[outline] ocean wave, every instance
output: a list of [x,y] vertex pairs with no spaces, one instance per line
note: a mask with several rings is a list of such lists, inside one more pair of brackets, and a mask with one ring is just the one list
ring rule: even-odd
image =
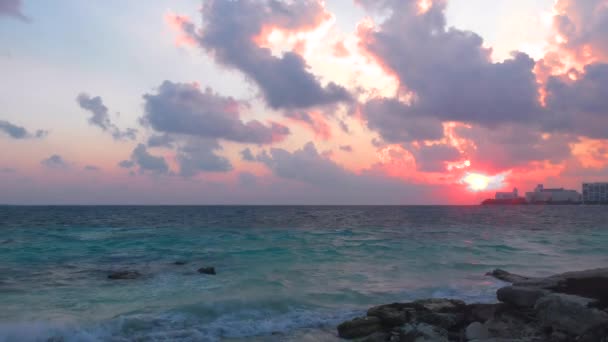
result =
[[159,314],[133,314],[123,315],[101,323],[91,324],[70,322],[26,321],[0,324],[0,342],[27,342],[50,341],[74,342],[79,341],[87,342],[108,341],[120,342],[137,340],[146,341],[219,341],[228,338],[236,339],[277,334],[287,335],[303,329],[330,327],[361,314],[361,312],[353,310],[332,311],[301,308],[292,308],[284,312],[268,309],[255,309],[251,308],[227,312],[214,319],[203,319],[191,310],[184,312],[175,311]]

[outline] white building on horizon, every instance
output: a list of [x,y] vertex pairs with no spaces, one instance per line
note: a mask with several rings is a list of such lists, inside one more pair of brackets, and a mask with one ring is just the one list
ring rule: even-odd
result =
[[535,189],[534,192],[526,192],[526,200],[530,203],[577,203],[582,201],[582,195],[578,191],[574,190],[569,190],[562,188],[544,188],[543,184],[539,184]]
[[514,188],[512,192],[496,192],[495,195],[495,199],[498,200],[503,200],[516,199],[519,197],[518,190],[517,188]]
[[604,182],[605,183],[583,183],[582,187],[583,195],[583,203],[608,203],[608,183]]

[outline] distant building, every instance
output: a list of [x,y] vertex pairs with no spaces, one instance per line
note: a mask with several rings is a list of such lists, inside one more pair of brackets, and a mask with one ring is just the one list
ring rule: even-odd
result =
[[519,197],[517,188],[514,188],[512,192],[496,192],[495,195],[495,199],[498,200],[506,200],[515,199]]
[[535,188],[534,192],[526,192],[526,200],[530,203],[576,203],[581,202],[582,198],[581,194],[575,190],[569,190],[562,188],[546,189],[541,183]]
[[582,187],[583,193],[583,202],[591,204],[608,203],[608,183],[583,183]]

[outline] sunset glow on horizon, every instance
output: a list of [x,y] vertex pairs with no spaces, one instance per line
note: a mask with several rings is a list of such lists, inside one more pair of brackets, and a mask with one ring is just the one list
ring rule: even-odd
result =
[[530,190],[537,184],[578,189],[584,181],[608,181],[608,48],[606,44],[608,0],[475,1],[459,0],[319,0],[285,1],[255,0],[110,1],[101,3],[69,0],[51,4],[25,0],[0,0],[0,30],[11,33],[0,37],[0,150],[0,203],[285,204],[477,204],[483,196],[515,188]]

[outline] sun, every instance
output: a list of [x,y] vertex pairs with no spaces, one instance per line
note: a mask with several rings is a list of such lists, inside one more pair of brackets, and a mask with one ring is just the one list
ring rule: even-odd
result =
[[461,180],[466,184],[467,184],[469,189],[473,191],[482,191],[487,189],[491,181],[490,177],[481,174],[473,173],[469,173]]

